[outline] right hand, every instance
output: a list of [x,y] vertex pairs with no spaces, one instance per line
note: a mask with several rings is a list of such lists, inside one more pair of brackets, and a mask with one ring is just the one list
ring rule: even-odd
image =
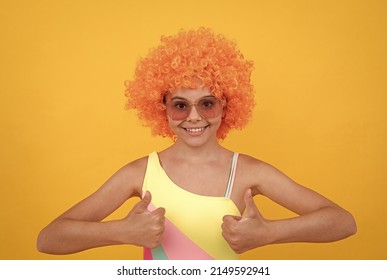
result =
[[158,208],[153,211],[148,211],[148,206],[151,201],[151,195],[149,191],[147,191],[141,201],[136,204],[126,217],[122,220],[125,224],[124,227],[129,231],[130,229],[130,234],[126,235],[124,243],[136,245],[145,247],[150,248],[155,248],[161,242],[165,227],[165,208]]

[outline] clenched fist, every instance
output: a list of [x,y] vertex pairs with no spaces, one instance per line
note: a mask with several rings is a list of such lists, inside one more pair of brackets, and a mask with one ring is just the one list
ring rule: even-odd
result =
[[151,201],[151,195],[149,191],[147,191],[141,201],[137,203],[129,213],[122,221],[124,223],[124,227],[127,229],[126,234],[127,239],[124,243],[153,248],[157,246],[161,242],[165,227],[165,208],[158,208],[153,211],[148,211],[148,206]]
[[254,202],[250,188],[244,193],[244,199],[246,207],[242,217],[227,215],[223,217],[222,234],[225,239],[236,253],[242,253],[248,250],[267,244],[269,237],[269,230],[267,222],[260,213]]

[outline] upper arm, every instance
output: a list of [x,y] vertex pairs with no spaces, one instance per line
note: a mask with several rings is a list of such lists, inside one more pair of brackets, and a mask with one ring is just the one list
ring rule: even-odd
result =
[[65,218],[77,220],[90,221],[99,221],[103,219],[113,212],[129,198],[135,196],[141,196],[141,192],[143,180],[145,173],[147,161],[147,157],[132,162],[121,168],[108,179],[98,190],[75,205],[60,216],[57,219]]
[[253,181],[253,194],[261,194],[288,209],[300,215],[312,212],[318,209],[329,206],[336,206],[333,202],[316,192],[295,182],[286,175],[274,167],[266,163],[254,159],[250,161],[251,174],[255,174]]

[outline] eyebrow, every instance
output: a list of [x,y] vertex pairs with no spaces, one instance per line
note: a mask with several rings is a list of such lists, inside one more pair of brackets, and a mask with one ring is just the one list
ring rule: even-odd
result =
[[[175,99],[187,101],[189,102],[189,100],[183,97],[179,96],[175,96],[170,99],[171,100],[177,100]],[[200,98],[199,99],[199,100],[205,98],[217,98],[213,95],[208,95],[204,96]]]

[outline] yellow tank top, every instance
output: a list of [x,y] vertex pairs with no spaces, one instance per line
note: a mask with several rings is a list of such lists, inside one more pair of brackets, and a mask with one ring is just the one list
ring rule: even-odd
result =
[[237,255],[223,238],[221,229],[222,219],[224,215],[240,215],[238,208],[230,198],[236,169],[238,154],[234,154],[228,183],[224,197],[217,197],[198,195],[185,190],[172,182],[162,167],[157,152],[149,154],[146,172],[143,185],[143,192],[150,191],[152,199],[149,209],[151,211],[159,207],[164,207],[166,211],[165,231],[160,245],[153,249],[144,248],[144,259],[172,259],[176,260],[181,259],[185,260],[194,259],[238,259]]

